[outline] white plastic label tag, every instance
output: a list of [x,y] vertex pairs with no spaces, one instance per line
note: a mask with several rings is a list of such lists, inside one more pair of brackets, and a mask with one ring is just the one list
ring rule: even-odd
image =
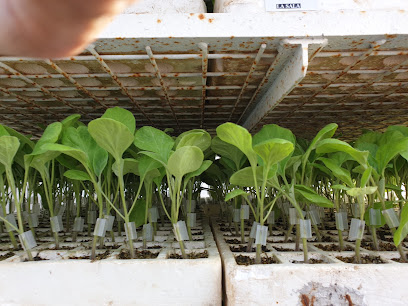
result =
[[311,220],[309,219],[299,219],[300,233],[300,237],[303,238],[308,239],[312,238],[311,224]]
[[336,228],[338,230],[343,231],[348,230],[348,223],[347,216],[347,212],[337,212],[336,214],[335,212]]
[[112,231],[115,218],[114,216],[110,215],[105,215],[105,219],[107,220],[106,227],[106,231],[110,232],[111,231]]
[[351,221],[350,229],[349,234],[348,240],[353,241],[358,239],[362,239],[363,237],[365,226],[365,221],[363,221],[359,219],[353,218]]
[[196,210],[196,200],[191,200],[191,211],[193,214]]
[[98,218],[96,222],[96,224],[94,230],[94,236],[103,237],[105,237],[107,221],[106,219]]
[[270,226],[271,225],[275,224],[275,212],[273,211],[271,211],[267,218],[267,222]]
[[88,211],[88,215],[87,222],[89,224],[95,224],[96,220],[96,211]]
[[266,226],[257,225],[256,230],[256,237],[255,244],[260,244],[265,246],[267,241],[268,229],[268,227]]
[[53,216],[55,217],[51,217],[50,220],[52,232],[57,233],[61,231],[63,231],[62,219],[62,216]]
[[180,241],[189,240],[186,224],[184,221],[179,221],[175,224],[173,224],[173,231],[177,241]]
[[24,222],[27,223],[28,223],[28,221],[29,215],[27,211],[23,211],[22,215],[23,219]]
[[359,218],[360,216],[360,207],[358,203],[353,203],[352,206],[352,214],[354,218]]
[[76,217],[74,221],[73,231],[78,232],[82,232],[84,228],[84,220],[85,222],[84,218],[80,217]]
[[241,211],[240,218],[246,220],[250,219],[249,218],[249,205],[241,205]]
[[127,239],[128,240],[133,240],[137,239],[137,234],[136,229],[135,222],[128,222],[130,223],[125,223],[125,231]]
[[143,227],[143,239],[147,241],[152,241],[153,239],[153,228],[151,224],[144,224]]
[[289,208],[289,223],[292,225],[298,224],[298,221],[297,212],[295,208]]
[[283,0],[265,0],[265,9],[267,12],[278,11],[303,11],[318,10],[319,6],[319,4],[317,0],[297,0],[293,1]]
[[399,226],[399,220],[395,210],[392,208],[384,210],[383,209],[382,213],[386,221],[387,225],[391,228],[395,228]]
[[379,209],[376,209],[370,208],[369,213],[369,218],[370,226],[376,226],[381,225],[381,214]]
[[233,220],[235,223],[239,223],[240,221],[240,209],[234,209],[233,212]]
[[59,207],[58,214],[59,216],[63,216],[64,213],[66,209],[66,205],[64,202],[64,205],[60,205]]
[[260,225],[258,222],[254,222],[251,228],[250,234],[250,238],[255,239],[256,237],[257,226]]
[[190,228],[195,227],[196,227],[197,221],[196,223],[196,218],[197,214],[195,213],[188,213],[187,216],[188,225]]
[[153,207],[149,209],[149,212],[150,222],[154,223],[152,222],[156,223],[158,219],[158,209],[157,207]]
[[33,228],[37,228],[39,225],[38,215],[35,213],[31,213],[30,215],[29,213],[29,217],[31,224],[31,225]]
[[309,215],[312,222],[312,224],[317,225],[319,225],[321,222],[320,216],[318,211],[314,208],[309,211]]
[[[5,218],[8,222],[16,228],[18,228],[14,214],[10,214],[5,217]],[[7,232],[11,232],[14,231],[14,228],[13,228],[6,223],[4,224],[6,224],[6,228]]]
[[24,250],[29,250],[37,246],[37,244],[34,237],[32,232],[30,230],[19,235],[19,238]]

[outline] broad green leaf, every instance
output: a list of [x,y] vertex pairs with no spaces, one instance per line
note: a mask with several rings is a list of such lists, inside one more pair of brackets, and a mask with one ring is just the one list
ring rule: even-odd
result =
[[115,120],[111,119],[100,118],[94,120],[89,123],[88,127],[88,131],[99,146],[104,149],[108,152],[117,160],[121,159],[124,153],[130,146],[134,142],[134,137],[131,131],[123,124]]
[[252,137],[250,133],[244,128],[240,126],[233,123],[227,122],[217,127],[216,131],[219,138],[224,141],[235,146],[243,152],[247,157],[252,167],[255,167],[257,164],[257,155],[252,147]]
[[378,164],[379,175],[381,173],[384,177],[384,172],[389,162],[395,157],[402,152],[406,151],[408,147],[408,137],[404,137],[400,132],[396,131],[387,131],[381,135],[379,148],[378,149],[375,158]]
[[274,138],[276,139],[271,139],[263,141],[253,146],[254,151],[261,157],[265,165],[271,166],[281,161],[287,157],[292,153],[294,149],[294,145],[290,142],[286,140],[282,139]]
[[270,125],[264,125],[260,131],[256,134],[253,137],[253,144],[254,146],[259,143],[264,142],[264,141],[277,138],[286,140],[290,142],[294,145],[296,144],[296,138],[292,132],[289,129],[283,128],[277,125],[273,124],[268,124]]
[[166,167],[167,169],[167,160],[166,160],[161,156],[157,153],[148,151],[142,151],[138,154],[146,155],[157,161],[162,164],[162,166]]
[[144,224],[145,213],[147,204],[145,200],[141,199],[137,199],[136,203],[132,210],[129,214],[129,218],[130,222],[135,222],[136,227],[138,227]]
[[337,129],[338,125],[334,123],[331,123],[322,128],[316,135],[310,144],[308,150],[306,150],[310,152],[315,149],[316,149],[316,147],[319,143],[320,142],[328,138],[331,138],[334,134]]
[[43,148],[48,151],[53,151],[65,154],[75,159],[85,166],[89,168],[88,160],[86,154],[82,151],[71,147],[58,144],[53,144],[49,143],[51,144],[44,144]]
[[162,131],[158,129],[148,126],[144,126],[137,131],[135,135],[134,142],[135,146],[140,149],[146,151],[150,151],[155,153],[161,156],[161,160],[166,163],[169,157],[171,151],[174,145],[174,140],[168,135]]
[[325,165],[332,173],[335,177],[347,185],[347,186],[352,187],[354,186],[350,173],[345,169],[341,167],[339,167],[336,163],[331,160],[327,158],[319,158],[318,160],[322,161]]
[[354,197],[362,196],[372,194],[376,192],[377,188],[376,186],[367,186],[369,187],[359,188],[352,188],[348,190],[347,189],[347,194]]
[[119,107],[115,107],[113,108],[107,109],[103,116],[100,118],[111,119],[112,119],[121,123],[127,127],[132,134],[133,135],[135,134],[136,126],[136,122],[135,118],[131,112],[125,109]]
[[65,172],[64,175],[66,177],[73,180],[84,181],[91,181],[91,179],[89,175],[86,172],[78,170],[69,170]]
[[189,173],[185,176],[184,181],[184,189],[186,188],[187,184],[190,179],[200,175],[205,171],[212,165],[212,161],[206,160],[205,159],[200,167],[200,168],[195,171]]
[[87,166],[94,172],[96,176],[100,176],[107,164],[108,159],[108,155],[107,151],[100,147],[92,137],[88,130],[86,126],[82,126],[75,129],[71,127],[66,129],[63,135],[62,142],[63,144],[80,150],[84,152],[87,156],[89,165]]
[[0,137],[3,136],[10,136],[10,135],[3,125],[0,124]]
[[68,116],[68,117],[61,121],[61,125],[62,124],[64,129],[70,127],[75,127],[75,126],[80,118],[81,118],[81,115],[77,114],[75,114]]
[[298,197],[300,195],[302,200],[312,204],[314,204],[321,207],[332,208],[334,205],[331,201],[324,197],[318,194],[312,189],[303,185],[295,185],[294,187],[295,193]]
[[34,148],[32,153],[33,155],[37,155],[41,154],[45,152],[42,148],[43,145],[47,143],[56,143],[58,140],[60,136],[62,129],[62,125],[60,122],[56,122],[47,126],[47,127],[43,133],[43,134],[36,144]]
[[119,176],[119,167],[122,163],[123,167],[123,170],[122,168],[123,174],[124,175],[131,173],[140,176],[139,169],[139,164],[138,160],[134,159],[123,159],[122,161],[118,161],[114,162],[112,166],[112,170],[116,176]]
[[[255,187],[255,183],[254,178],[252,167],[246,167],[236,172],[231,176],[230,181],[231,185],[236,185],[242,187]],[[260,166],[258,166],[255,173],[256,175],[256,182],[258,186],[261,186],[263,182],[263,175],[264,167]],[[277,168],[276,164],[268,173],[267,178],[268,181],[270,179],[276,174]]]
[[168,171],[178,179],[180,179],[186,174],[195,171],[200,168],[203,162],[204,156],[202,151],[198,147],[192,146],[186,146],[178,149],[171,155],[168,161],[167,167]]
[[406,137],[408,137],[408,127],[404,126],[396,125],[392,125],[387,128],[387,131],[397,131],[399,132]]
[[236,171],[240,169],[241,167],[242,161],[244,156],[245,156],[243,152],[235,146],[224,141],[223,141],[217,136],[218,137],[214,137],[212,141],[211,148],[214,152],[224,158],[228,158],[230,160],[234,163],[235,167],[231,168]]
[[368,151],[360,151],[354,148],[345,142],[340,140],[334,139],[327,139],[323,140],[318,144],[316,148],[316,152],[319,154],[337,152],[343,152],[348,154],[361,165],[366,165],[369,153]]
[[226,202],[238,196],[248,196],[247,192],[244,191],[240,189],[235,189],[233,190],[226,195],[225,200]]
[[32,149],[28,152],[26,153],[31,153],[31,152],[35,145],[35,143],[26,136],[25,136],[11,128],[6,126],[4,126],[4,128],[8,133],[11,136],[17,137],[19,140],[21,144],[21,145],[25,144]]
[[203,152],[208,149],[211,145],[211,137],[209,133],[204,130],[196,129],[195,130],[191,130],[183,133],[177,137],[175,144],[176,149],[177,149],[184,146],[196,146],[200,148]]
[[138,167],[139,171],[139,176],[140,174],[142,181],[147,174],[147,173],[154,169],[156,169],[162,167],[162,164],[154,159],[146,155],[142,155],[139,159],[139,163]]
[[6,168],[11,168],[15,156],[20,146],[20,142],[17,137],[11,136],[1,136],[0,139],[0,163],[4,165]]

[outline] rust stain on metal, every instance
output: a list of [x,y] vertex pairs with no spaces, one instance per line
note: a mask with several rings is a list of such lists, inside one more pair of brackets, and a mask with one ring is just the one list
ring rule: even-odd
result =
[[211,18],[208,20],[210,24],[211,23],[214,21],[214,18]]
[[312,306],[312,304],[310,304],[310,300],[308,296],[309,295],[304,294],[303,293],[300,297],[302,305],[305,306]]
[[200,20],[206,19],[205,18],[204,14],[199,14],[198,17]]
[[353,303],[351,299],[350,295],[346,294],[345,297],[345,298],[349,304],[349,306],[353,306]]
[[157,23],[160,24],[162,22],[161,19],[157,19]]

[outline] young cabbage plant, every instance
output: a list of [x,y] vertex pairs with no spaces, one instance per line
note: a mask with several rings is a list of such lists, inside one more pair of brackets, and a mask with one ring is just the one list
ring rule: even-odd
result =
[[[3,222],[5,222],[6,226],[9,230],[15,230],[19,233],[20,237],[24,234],[24,228],[22,216],[22,202],[24,198],[24,190],[22,190],[22,194],[18,197],[12,166],[14,162],[14,159],[20,147],[20,142],[17,137],[4,135],[0,137],[0,162],[5,173],[8,184],[8,186],[11,190],[17,211],[17,216],[18,226],[17,228],[9,222],[9,220],[3,217],[0,217]],[[26,239],[20,239],[27,254],[29,260],[33,260],[30,248]],[[14,246],[15,242],[14,236],[10,231],[10,237],[12,242],[14,239]],[[2,187],[4,187],[4,182],[2,182]],[[26,183],[22,185],[26,188]],[[5,212],[4,205],[3,207],[3,212]]]
[[[396,160],[400,155],[404,158],[408,160],[408,136],[404,134],[404,129],[396,126],[391,126],[383,134],[371,132],[362,135],[356,142],[356,148],[366,148],[369,152],[369,156],[368,161],[373,169],[373,174],[370,178],[370,183],[377,188],[376,194],[382,206],[383,214],[387,212],[386,200],[386,172],[388,168],[396,167]],[[406,261],[405,254],[397,238],[397,247],[402,261]],[[388,224],[391,229],[393,235],[395,236],[397,224],[392,224]]]
[[[128,148],[133,144],[136,127],[136,122],[132,113],[124,109],[123,109],[117,107],[107,110],[103,116],[90,122],[88,126],[89,132],[98,145],[109,153],[115,161],[116,167],[116,173],[119,183],[119,192],[123,210],[123,215],[113,206],[119,215],[125,219],[125,225],[130,236],[132,229],[129,220],[129,211],[126,204],[125,194],[124,173],[124,167],[125,163],[123,155]],[[133,239],[128,239],[132,259],[134,256]],[[105,195],[105,200],[109,202],[111,200]]]
[[187,258],[184,246],[184,229],[183,224],[178,223],[180,209],[183,197],[184,190],[183,179],[188,174],[198,170],[203,165],[204,155],[199,147],[186,144],[173,151],[172,149],[175,143],[173,139],[164,132],[154,128],[145,126],[137,131],[134,142],[137,148],[144,150],[139,153],[149,156],[162,164],[166,170],[167,181],[171,202],[171,212],[168,214],[173,225],[175,235],[179,243],[183,258]]
[[[294,146],[291,142],[280,138],[270,137],[270,135],[261,131],[254,139],[254,146],[252,135],[244,128],[232,123],[227,123],[220,125],[217,129],[217,135],[223,141],[235,146],[243,152],[249,160],[250,166],[242,169],[233,174],[230,179],[231,184],[243,187],[250,187],[254,188],[256,196],[256,204],[255,208],[249,200],[245,196],[244,198],[249,205],[259,225],[257,232],[264,231],[264,224],[277,198],[271,203],[265,203],[265,199],[267,194],[267,188],[272,187],[268,181],[275,177],[278,169],[278,163],[286,158],[293,152]],[[255,263],[260,265],[262,247],[264,239],[258,239],[256,246],[256,256]],[[246,193],[242,190],[236,189],[233,194],[225,199],[227,200],[234,196],[240,195],[242,196]]]
[[359,209],[359,222],[355,221],[353,218],[349,238],[356,239],[355,259],[357,263],[361,263],[360,249],[362,234],[364,231],[364,217],[366,209],[366,200],[371,195],[376,192],[378,186],[370,186],[370,181],[372,181],[373,169],[368,163],[369,157],[369,152],[356,149],[343,141],[335,139],[327,139],[319,143],[316,150],[318,154],[341,152],[348,154],[348,155],[359,164],[353,171],[359,174],[359,179],[352,179],[351,173],[337,164],[333,159],[327,158],[320,158],[327,168],[329,168],[334,176],[345,185],[341,185],[333,186],[336,188],[346,190],[348,195],[356,199]]

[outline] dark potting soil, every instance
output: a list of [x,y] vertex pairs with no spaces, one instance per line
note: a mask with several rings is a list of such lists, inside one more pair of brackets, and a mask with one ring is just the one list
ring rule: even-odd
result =
[[[111,253],[109,250],[108,250],[103,253],[99,254],[96,254],[95,259],[91,262],[102,260],[108,258]],[[68,257],[68,259],[72,259],[87,260],[85,259],[89,260],[91,256],[90,255],[87,255],[83,256],[72,256]]]
[[[315,246],[325,251],[332,252],[336,251],[340,252],[340,246],[337,244],[321,245],[323,244],[316,244]],[[345,245],[342,251],[353,251],[354,249],[354,248],[348,245]]]
[[272,236],[285,236],[285,234],[283,233],[280,233],[276,234],[272,234]]
[[225,239],[226,242],[230,244],[240,244],[242,243],[241,240],[235,239]]
[[332,237],[328,236],[323,236],[321,240],[321,242],[335,242],[335,241]]
[[[135,259],[153,259],[157,258],[159,253],[157,252],[153,252],[146,250],[135,250],[135,258],[132,258]],[[123,249],[117,256],[118,259],[132,259],[131,257],[130,255],[130,251],[126,249]]]
[[[33,256],[33,261],[43,261],[50,260],[39,256],[39,254],[37,254],[34,258]],[[26,258],[23,262],[28,262],[30,261]]]
[[146,247],[149,249],[161,249],[162,247],[158,245],[154,246]]
[[231,228],[225,227],[220,227],[220,231],[227,232],[232,232]]
[[294,252],[294,249],[282,247],[277,246],[273,246],[275,250],[276,250],[280,252]]
[[[239,265],[246,265],[244,266],[254,265],[255,263],[255,258],[243,255],[237,255],[239,256],[235,256],[236,263]],[[277,264],[278,262],[272,257],[262,257],[261,259],[261,263],[264,264]]]
[[0,256],[0,261],[1,261],[5,260],[15,255],[15,253],[13,252],[9,252],[5,254]]
[[[194,252],[187,254],[187,259],[197,259],[208,258],[209,256],[208,251],[204,251],[199,253]],[[167,258],[172,259],[183,259],[182,255],[173,253]]]
[[114,250],[119,248],[121,246],[117,245],[113,245],[107,246],[105,245],[101,247],[98,246],[98,249],[103,249]]
[[291,263],[297,264],[323,264],[327,262],[324,262],[324,260],[312,258],[309,258],[308,262],[306,263],[304,261],[300,261],[296,260],[291,261]]
[[201,231],[197,232],[193,231],[192,234],[195,235],[202,235],[205,234]]
[[[247,246],[245,245],[241,245],[243,246],[230,246],[230,250],[233,252],[237,252],[241,253],[243,252],[247,252]],[[262,246],[262,252],[270,252],[270,251],[266,246]],[[251,250],[251,252],[256,252],[256,248],[254,246]]]
[[[72,250],[76,248],[77,247],[63,246],[58,247],[60,248],[53,247],[55,248],[50,248],[47,250]],[[45,248],[44,250],[46,250]]]
[[295,241],[291,238],[290,238],[286,241],[283,240],[279,241],[267,240],[268,243],[279,243],[277,244],[282,243],[292,243]]
[[408,263],[408,255],[405,255],[406,260],[404,261],[400,259],[402,258],[393,258],[390,260],[396,261],[394,262],[404,263]]
[[[382,257],[378,256],[364,255],[365,256],[361,256],[361,264],[381,264],[386,263],[380,258]],[[342,256],[337,256],[336,258],[346,263],[355,263],[355,256],[346,257]]]
[[[397,249],[394,244],[381,242],[379,244],[379,249],[378,251],[397,251]],[[361,243],[361,247],[362,247],[365,249],[372,251],[376,251],[378,250],[375,250],[373,243],[365,241]]]

